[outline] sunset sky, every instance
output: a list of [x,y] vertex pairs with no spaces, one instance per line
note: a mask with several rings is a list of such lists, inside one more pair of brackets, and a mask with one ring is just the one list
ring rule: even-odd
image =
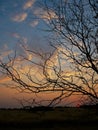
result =
[[[13,70],[13,74],[14,73],[18,72],[21,78],[22,79],[26,81],[29,85],[31,85],[31,81],[26,78],[26,74],[30,73],[30,76],[34,75],[33,76],[32,80],[47,83],[45,80],[47,81],[43,72],[41,68],[37,65],[29,63],[25,60],[22,61],[23,56],[24,57],[31,61],[35,62],[44,63],[41,59],[41,58],[51,56],[50,57],[49,61],[47,61],[45,65],[49,67],[46,67],[48,74],[46,74],[54,80],[56,79],[58,74],[60,74],[61,78],[61,79],[65,78],[68,80],[75,82],[79,87],[83,85],[85,85],[84,84],[81,78],[80,79],[76,78],[80,71],[76,70],[75,71],[75,67],[72,63],[74,64],[73,59],[69,58],[72,53],[76,57],[80,56],[81,52],[77,46],[73,47],[70,43],[70,41],[74,41],[74,39],[77,41],[80,48],[84,47],[82,41],[76,38],[78,37],[72,35],[68,35],[68,40],[66,40],[67,38],[60,36],[61,37],[57,36],[62,34],[52,32],[54,31],[50,31],[49,24],[49,20],[56,20],[57,24],[56,26],[58,30],[62,29],[61,26],[62,26],[60,21],[58,25],[58,15],[53,8],[53,6],[51,7],[52,9],[49,8],[49,13],[44,9],[42,4],[43,0],[0,0],[0,61],[7,62],[9,59],[8,65],[10,65],[11,64],[10,59],[15,56],[17,56],[15,58],[14,67],[16,71]],[[19,100],[31,99],[32,97],[38,99],[43,100],[47,98],[51,98],[58,94],[59,93],[53,91],[52,93],[44,93],[36,95],[37,94],[31,93],[21,93],[15,89],[9,88],[14,86],[13,81],[12,83],[10,78],[5,75],[3,75],[0,71],[0,108],[8,107],[16,107],[20,106],[19,102],[21,101]],[[77,96],[71,98],[65,99],[65,103],[69,103],[73,101],[72,99],[77,99]],[[56,49],[52,48],[49,43],[50,39],[54,40],[52,44],[56,43],[55,44]],[[85,79],[87,78],[87,80],[91,78],[88,72],[88,76],[86,76],[85,71],[85,67],[84,70],[82,74],[84,74]],[[25,48],[28,50],[32,50],[35,52],[39,52],[37,53],[31,54],[31,52],[26,51]],[[70,19],[69,15],[72,16],[72,14],[71,13],[67,11],[68,18]],[[47,0],[48,5],[52,6],[51,5],[51,3]],[[41,57],[40,57],[39,53],[42,54],[46,54]],[[74,22],[69,25],[73,27],[73,25],[72,24],[76,22],[73,20]],[[61,18],[60,16],[59,20],[63,20],[62,16]],[[60,43],[65,43],[61,46],[60,47]],[[86,84],[83,89],[86,90]],[[59,80],[60,84],[63,80]],[[51,84],[48,84],[50,88],[51,88]],[[69,49],[69,51],[66,47],[66,44]],[[86,14],[89,14],[88,10]],[[64,87],[69,85],[63,84],[65,85]],[[66,49],[64,49],[64,44],[65,46]],[[50,51],[52,55],[50,56]],[[60,90],[61,93],[61,87],[59,90]],[[80,30],[81,32],[81,28],[80,26]],[[65,32],[63,33],[66,33],[66,29]],[[41,85],[38,86],[42,86],[42,83]],[[54,85],[57,87],[59,86]],[[63,1],[66,2],[66,0]],[[88,16],[90,19],[89,15]],[[72,47],[71,49],[69,48]],[[66,88],[64,91],[65,92]]]
[[[19,53],[20,41],[22,41],[22,44],[26,45],[30,45],[33,49],[37,50],[38,49],[45,51],[49,50],[48,42],[46,42],[48,33],[44,31],[46,29],[47,21],[43,20],[44,16],[47,17],[45,14],[45,13],[39,6],[39,1],[37,0],[0,0],[0,57],[1,59],[9,55],[13,55],[15,48]],[[17,102],[15,99],[21,97],[22,99],[27,96],[26,95],[20,94],[15,90],[10,89],[3,86],[1,85],[4,83],[10,80],[6,76],[2,76],[2,74],[0,74],[0,107],[16,107],[18,103]],[[42,14],[40,17],[40,13]],[[28,97],[28,94],[27,95]]]
[[[48,28],[48,21],[46,20],[50,19],[45,11],[46,10],[43,10],[39,2],[41,2],[41,0],[0,0],[0,59],[6,59],[4,58],[9,56],[7,55],[14,55],[14,53],[15,49],[17,53],[22,54],[21,46],[20,44],[31,47],[34,50],[40,51],[47,52],[51,51],[51,47],[49,45],[48,41],[50,33],[51,32],[46,31]],[[8,87],[6,87],[5,83],[9,84],[10,80],[6,75],[2,75],[0,72],[0,106],[1,108],[8,107],[6,108],[12,107],[16,107],[21,106],[19,100],[29,99],[36,96],[32,93],[30,94],[20,93],[20,92],[14,89],[12,89]],[[40,93],[37,98],[42,99],[40,100],[47,99],[50,95],[50,94],[46,94],[48,95],[43,94],[43,96],[40,96]],[[23,67],[23,71],[27,71],[28,70],[28,66],[26,65],[27,66]],[[55,16],[54,12],[51,12],[51,18],[54,18]],[[34,74],[36,74],[38,70],[39,69],[35,67],[34,70]],[[27,55],[29,58],[33,58],[28,54]],[[54,61],[55,59],[55,53],[53,59]],[[40,77],[38,74],[37,77]],[[54,95],[52,93],[51,96]],[[12,85],[11,85],[9,86],[14,86]]]

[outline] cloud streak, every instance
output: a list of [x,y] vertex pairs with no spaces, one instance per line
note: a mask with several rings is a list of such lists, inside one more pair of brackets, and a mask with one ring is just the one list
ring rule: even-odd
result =
[[30,25],[32,27],[36,27],[38,24],[39,23],[38,20],[35,20],[31,22]]
[[40,18],[44,20],[46,22],[50,21],[49,20],[57,18],[57,16],[54,11],[51,11],[51,10],[48,12],[42,9],[42,8],[39,8],[35,9],[33,13],[35,13],[33,14]]
[[[6,48],[2,49],[4,50],[0,50],[0,60],[2,60],[9,55],[13,54],[13,50],[10,50]],[[4,48],[6,46],[5,44]]]
[[32,7],[32,6],[35,2],[35,0],[31,0],[27,1],[23,6],[24,11],[25,10]]
[[16,22],[21,22],[25,20],[27,18],[28,14],[24,12],[19,14],[18,14],[13,17],[12,20]]

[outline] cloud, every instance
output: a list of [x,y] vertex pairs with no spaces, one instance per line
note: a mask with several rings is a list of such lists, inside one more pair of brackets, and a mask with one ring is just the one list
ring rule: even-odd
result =
[[11,19],[16,22],[20,22],[24,21],[27,17],[27,13],[21,13],[16,15]]
[[17,33],[14,33],[11,35],[17,39],[20,39],[20,35]]
[[56,12],[51,11],[50,10],[48,15],[48,13],[44,11],[43,16],[42,14],[42,19],[45,19],[50,20],[54,18],[57,18],[56,14],[54,13]]
[[54,11],[50,10],[49,12],[46,11],[41,8],[37,8],[36,11],[35,9],[33,13],[35,13],[33,14],[40,18],[47,22],[49,22],[47,21],[55,18],[57,18],[57,16]]
[[32,21],[30,24],[30,26],[34,27],[38,25],[39,21],[38,23],[38,20],[34,20],[36,21]]
[[29,40],[25,37],[22,37],[23,43],[25,43],[25,45],[28,41]]
[[30,0],[28,1],[24,4],[23,9],[25,10],[29,8],[31,8],[35,1],[36,0]]
[[17,39],[20,39],[23,43],[27,43],[28,41],[28,39],[26,37],[22,36],[19,34],[15,32],[16,33],[12,33],[12,36]]
[[5,48],[1,49],[0,50],[0,60],[2,60],[9,55],[13,53],[13,50],[9,50],[8,46],[5,44],[3,47]]

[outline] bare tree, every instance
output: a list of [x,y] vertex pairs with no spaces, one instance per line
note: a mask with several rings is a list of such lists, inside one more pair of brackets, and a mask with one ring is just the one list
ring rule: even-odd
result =
[[[98,71],[98,1],[96,0],[86,0],[88,1],[82,0],[75,0],[71,1],[71,0],[66,1],[62,0],[57,0],[59,1],[52,1],[50,5],[50,7],[47,1],[45,1],[45,8],[48,13],[50,17],[48,20],[49,20],[50,27],[52,31],[53,31],[55,36],[54,40],[52,44],[59,52],[63,54],[63,57],[66,57],[66,61],[70,69],[68,69],[74,73],[72,74],[70,73],[69,77],[66,81],[64,78],[64,83],[66,83],[68,88],[68,91],[77,92],[78,92],[84,95],[88,95],[90,97],[98,99],[98,77],[97,79]],[[55,13],[55,17],[53,19],[50,12],[54,12]],[[64,77],[65,75],[66,77],[66,71],[65,73]],[[66,84],[62,85],[63,86]]]
[[[22,55],[17,58],[16,53],[14,57],[8,57],[8,61],[0,61],[0,67],[3,68],[3,72],[9,76],[16,84],[15,88],[19,88],[19,90],[34,93],[40,93],[42,92],[47,94],[47,92],[55,93],[55,96],[49,101],[49,105],[55,105],[60,102],[64,99],[72,95],[79,95],[83,97],[87,96],[89,99],[93,99],[98,101],[98,1],[96,0],[50,0],[50,3],[45,0],[43,8],[47,13],[48,17],[46,18],[47,22],[51,29],[51,33],[53,33],[53,38],[51,38],[51,46],[55,49],[50,53],[39,53],[24,46],[22,46],[24,51],[30,56]],[[25,72],[23,69],[26,65],[28,69]],[[37,72],[32,71],[37,67]],[[32,57],[36,57],[35,61]],[[19,64],[20,62],[21,60],[21,64]]]

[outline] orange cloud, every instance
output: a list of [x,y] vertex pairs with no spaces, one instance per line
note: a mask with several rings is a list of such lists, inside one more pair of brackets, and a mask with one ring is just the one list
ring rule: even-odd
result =
[[23,9],[26,9],[31,8],[35,1],[36,0],[30,0],[28,1],[24,4]]
[[51,11],[51,10],[48,12],[44,10],[41,8],[36,8],[38,9],[34,10],[34,15],[35,15],[42,19],[46,22],[49,22],[47,21],[55,18],[57,18],[57,16],[54,11]]
[[[15,60],[14,64],[15,64],[14,68],[17,70],[20,75],[20,77],[23,81],[28,83],[28,84],[33,86],[34,85],[32,82],[31,83],[27,77],[26,79],[26,74],[30,74],[28,75],[32,77],[33,78],[31,79],[37,82],[41,82],[41,83],[45,81],[41,80],[45,77],[44,76],[41,68],[35,65],[36,64],[32,65],[34,64],[29,64],[26,60],[22,61],[19,57]],[[49,68],[47,69],[48,73],[51,78],[56,78],[55,75],[55,73],[53,69],[50,68],[54,68],[52,67],[57,66],[59,65],[58,61],[59,63],[58,59],[58,55],[62,49],[61,48],[57,48],[59,49],[55,51],[49,62],[47,62]],[[43,95],[41,92],[39,95],[39,99],[37,100],[52,99],[54,97],[55,97],[60,93],[54,92],[52,94],[52,91],[49,95],[47,92],[47,94],[43,92]],[[27,51],[24,51],[25,54],[28,60],[36,60],[34,61],[38,60],[39,57],[37,55],[33,55],[33,54]],[[10,80],[6,75],[5,77],[1,77],[0,80],[0,84],[2,85],[4,83],[10,82]],[[75,73],[69,71],[68,73],[68,69],[64,71],[65,72],[61,74],[66,75],[70,75],[71,73],[71,75]],[[71,99],[66,102],[74,101],[75,99],[74,97],[76,96],[74,96],[70,98]],[[12,96],[14,91],[12,89],[11,94]],[[27,98],[25,95],[24,93],[24,97]],[[61,57],[64,58],[66,57]],[[67,70],[67,74],[66,72]],[[15,96],[17,96],[16,94]],[[9,100],[11,100],[10,98]],[[59,50],[59,53],[58,52]]]
[[24,21],[27,17],[27,13],[21,13],[16,15],[11,19],[16,22],[20,22]]

